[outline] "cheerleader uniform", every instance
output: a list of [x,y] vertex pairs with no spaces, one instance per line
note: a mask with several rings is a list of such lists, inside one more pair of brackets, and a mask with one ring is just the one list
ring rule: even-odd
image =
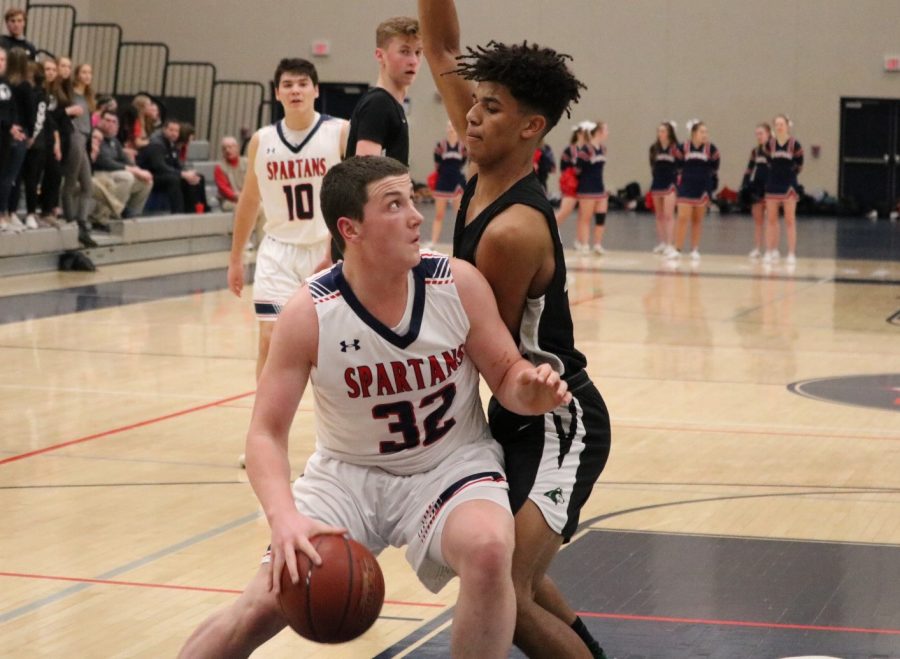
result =
[[433,196],[443,198],[453,198],[462,192],[466,182],[462,169],[467,159],[466,151],[461,141],[455,145],[451,145],[445,140],[441,140],[437,145],[434,152],[434,158],[437,170],[437,179]]
[[802,168],[804,160],[803,150],[799,142],[792,137],[783,145],[778,145],[777,141],[773,136],[770,140],[766,150],[769,168],[768,178],[765,187],[765,199],[781,201],[799,199],[799,187],[797,176]]
[[606,150],[604,146],[595,147],[588,143],[579,150],[577,163],[578,173],[578,180],[577,195],[578,199],[606,199],[609,195],[605,190],[603,178],[603,172],[606,161]]
[[654,153],[656,145],[651,146],[651,159],[652,179],[650,191],[652,195],[663,195],[675,192],[678,173],[683,161],[683,155],[677,144],[670,144],[667,149]]
[[769,172],[769,161],[767,155],[767,149],[766,145],[758,145],[751,152],[747,167],[745,171],[742,186],[747,202],[751,204],[755,204],[764,200]]
[[708,204],[710,200],[710,193],[717,187],[717,174],[720,163],[719,151],[714,144],[708,143],[696,147],[689,141],[683,146],[684,161],[680,182],[677,188],[677,203],[694,206],[699,206]]
[[576,198],[577,194],[578,180],[577,163],[579,148],[575,144],[571,144],[563,150],[560,161],[560,189],[562,197]]

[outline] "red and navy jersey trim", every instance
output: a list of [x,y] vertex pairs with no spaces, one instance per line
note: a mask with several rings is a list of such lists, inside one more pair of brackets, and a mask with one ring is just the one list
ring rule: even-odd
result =
[[315,304],[319,304],[341,296],[335,276],[333,268],[307,281],[307,285]]
[[447,488],[429,505],[424,514],[418,533],[420,540],[424,541],[443,507],[456,495],[472,485],[480,483],[503,483],[507,480],[502,473],[493,471],[470,474],[455,482]]
[[316,134],[323,123],[333,118],[328,115],[321,114],[317,122],[303,141],[303,142],[296,146],[292,145],[286,138],[283,131],[283,121],[278,121],[275,125],[278,136],[282,142],[292,153],[297,154],[301,152],[302,150]]

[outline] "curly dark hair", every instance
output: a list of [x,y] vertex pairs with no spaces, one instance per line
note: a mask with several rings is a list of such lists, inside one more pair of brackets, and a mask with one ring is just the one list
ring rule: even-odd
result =
[[545,134],[557,124],[564,112],[571,117],[570,106],[580,100],[580,90],[588,88],[568,69],[567,61],[573,60],[571,56],[524,41],[520,44],[508,45],[491,40],[486,46],[467,47],[467,53],[457,56],[458,66],[453,72],[468,80],[496,82],[505,86],[516,100],[545,117],[547,121]]

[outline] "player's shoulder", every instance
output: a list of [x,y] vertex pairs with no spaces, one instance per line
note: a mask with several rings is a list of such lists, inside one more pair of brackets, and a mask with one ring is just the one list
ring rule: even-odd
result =
[[428,250],[421,252],[421,259],[417,268],[425,280],[426,284],[443,284],[452,283],[453,279],[450,266],[451,258],[445,254]]
[[315,306],[338,298],[341,296],[339,282],[339,269],[336,265],[331,267],[308,278],[305,283],[309,296]]
[[492,253],[512,256],[525,254],[542,249],[550,238],[547,219],[542,211],[534,206],[524,203],[514,203],[498,213],[485,230],[479,243],[488,248]]

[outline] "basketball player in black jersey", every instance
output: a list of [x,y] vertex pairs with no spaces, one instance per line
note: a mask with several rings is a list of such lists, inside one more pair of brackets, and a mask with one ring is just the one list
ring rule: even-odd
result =
[[601,397],[587,375],[585,357],[575,349],[566,285],[566,267],[554,214],[532,169],[532,157],[538,143],[577,99],[583,86],[568,70],[565,55],[527,43],[511,46],[490,42],[487,46],[461,53],[457,12],[453,0],[419,0],[419,15],[426,58],[453,125],[464,140],[476,172],[465,188],[454,235],[454,255],[474,263],[491,284],[507,327],[533,363],[549,363],[566,379],[574,397],[572,403],[539,417],[518,417],[492,401],[489,413],[492,434],[503,445],[516,530],[513,576],[517,600],[516,644],[530,657],[603,657],[603,651],[545,573],[559,547],[575,533],[580,511],[608,458],[610,442],[609,416]]

